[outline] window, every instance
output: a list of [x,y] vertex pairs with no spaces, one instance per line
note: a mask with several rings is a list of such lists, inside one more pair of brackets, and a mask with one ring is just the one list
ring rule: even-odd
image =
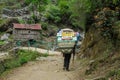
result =
[[31,33],[30,29],[28,32],[29,33]]

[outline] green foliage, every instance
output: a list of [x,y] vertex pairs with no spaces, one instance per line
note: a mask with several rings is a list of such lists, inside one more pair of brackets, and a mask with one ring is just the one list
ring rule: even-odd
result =
[[1,1],[0,6],[0,15],[2,13],[2,9],[5,7],[5,3],[2,3]]
[[92,74],[92,72],[96,70],[98,68],[99,62],[97,61],[93,61],[95,62],[91,62],[89,68],[90,66],[90,68],[86,70],[85,74],[88,75]]
[[39,11],[43,11],[45,9],[45,5],[49,3],[49,0],[26,0],[24,1],[28,4],[32,3],[33,7],[32,6],[32,10],[33,12],[35,8],[36,9]]
[[[72,2],[72,4],[71,9],[73,13],[71,17],[71,22],[73,26],[78,26],[78,27],[82,26],[82,29],[85,29],[86,19],[86,15],[87,13],[91,13],[97,9],[98,9],[109,6],[114,7],[112,6],[119,3],[117,2],[120,2],[119,0],[76,0]],[[108,19],[111,20],[113,19]]]
[[61,1],[63,0],[57,2],[60,2],[56,4],[58,5],[52,4],[50,4],[46,6],[46,10],[45,17],[47,17],[48,20],[51,24],[51,22],[56,24],[59,23],[66,24],[66,25],[70,24],[70,20],[71,12],[69,6],[70,6],[69,3],[71,1]]
[[0,19],[0,26],[1,26],[7,22],[7,19]]
[[70,17],[71,22],[73,26],[77,27],[81,27],[84,31],[85,28],[86,20],[86,14],[90,11],[91,5],[89,0],[76,0],[72,2],[70,7],[72,12],[72,15]]
[[25,63],[31,60],[34,60],[38,55],[38,53],[36,52],[31,51],[27,50],[29,51],[20,50],[18,53],[18,57],[21,64]]
[[60,15],[61,17],[61,15],[59,7],[56,6],[51,4],[52,5],[48,5],[47,8],[46,12],[47,12],[45,15],[49,21],[54,21],[52,22],[56,23],[60,22],[61,18]]
[[39,54],[39,53],[35,51],[25,50],[19,50],[16,54],[16,55],[10,58],[5,60],[4,62],[0,63],[0,75],[5,71],[6,72],[8,70],[21,66],[25,63],[27,63],[29,61],[34,60],[38,57],[40,56],[41,57],[46,57],[50,55],[46,53],[47,54]]
[[44,30],[48,30],[48,28],[49,24],[47,22],[45,23],[46,22],[41,22],[42,29]]
[[[26,0],[27,3],[31,3],[35,5],[33,6],[36,7],[40,12],[43,11],[44,11],[43,13],[45,17],[46,17],[49,22],[50,23],[54,23],[56,24],[61,23],[65,25],[68,25],[76,27],[81,27],[82,25],[82,29],[84,29],[86,16],[86,12],[88,12],[90,7],[90,1],[88,0],[69,0],[71,1],[67,0],[63,0],[53,1],[55,2],[48,0],[41,0],[43,1],[35,0]],[[33,9],[32,10],[33,12]]]
[[19,23],[24,24],[26,22],[24,20],[20,19],[19,20],[18,19]]
[[[31,7],[31,11],[36,11],[34,10],[38,11],[42,14],[43,14],[44,17],[47,18],[47,19],[49,23],[62,24],[72,26],[76,28],[80,28],[84,30],[86,25],[86,16],[94,11],[99,8],[99,9],[104,7],[111,6],[115,5],[119,3],[119,0],[57,0],[53,1],[49,0],[25,0],[26,3],[29,4],[31,3],[33,6]],[[32,23],[30,20],[28,23]],[[113,20],[112,18],[108,20]],[[22,22],[21,20],[20,22]]]
[[50,1],[48,0],[25,0],[26,3],[30,3],[37,4],[39,3],[46,4]]
[[69,2],[67,1],[60,1],[58,5],[59,9],[60,7],[61,14],[65,14],[65,13],[69,12]]
[[36,18],[37,17],[33,15],[35,14],[32,15],[28,18],[26,20],[20,19],[18,19],[19,23],[24,24],[28,23],[26,24],[32,24],[36,22],[37,23],[39,21],[35,20]]
[[21,51],[18,51],[17,56],[11,59],[8,59],[6,60],[4,65],[5,69],[10,69],[21,66],[23,64],[28,62],[29,61],[33,60],[37,57],[39,56],[37,52],[30,51],[26,50],[28,51],[23,50],[19,50]]
[[4,41],[0,40],[0,45],[4,45],[6,43]]
[[120,80],[120,70],[113,70],[109,72],[107,76],[107,78],[112,78],[114,80]]
[[50,55],[47,53],[43,54],[39,55],[42,57],[48,57]]
[[115,22],[113,30],[114,35],[113,33],[114,38],[113,41],[114,39],[114,44],[117,49],[117,47],[120,48],[120,21],[116,21],[118,22]]
[[[112,7],[116,5],[119,5],[120,1],[120,0],[91,0],[90,2],[91,6],[90,4],[91,8],[90,10],[93,11],[96,9],[99,9],[105,7]],[[88,1],[89,1],[90,0],[88,0]]]
[[0,62],[0,75],[5,71],[4,64],[3,66],[2,62]]
[[5,69],[10,69],[21,66],[20,62],[16,59],[10,59],[6,60],[4,65]]
[[67,1],[60,1],[58,5],[59,9],[60,7],[61,19],[61,23],[66,24],[71,24],[70,19],[70,15],[71,17],[72,11],[70,9],[70,1],[69,1],[65,0]]

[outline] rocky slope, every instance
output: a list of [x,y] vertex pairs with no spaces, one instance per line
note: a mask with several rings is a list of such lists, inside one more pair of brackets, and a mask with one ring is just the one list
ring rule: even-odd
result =
[[104,7],[106,8],[98,9],[94,12],[94,16],[92,13],[92,17],[89,19],[88,23],[90,21],[93,22],[88,25],[88,29],[87,31],[86,29],[85,38],[82,44],[81,49],[81,53],[79,55],[83,58],[91,59],[88,66],[90,67],[86,70],[86,75],[92,75],[99,74],[95,76],[98,76],[102,78],[100,79],[95,79],[98,80],[106,80],[110,79],[115,80],[119,80],[120,76],[119,75],[119,69],[120,63],[119,65],[120,58],[119,52],[120,54],[120,22],[119,18],[120,8],[118,7],[117,7],[114,9],[108,8],[110,7]]

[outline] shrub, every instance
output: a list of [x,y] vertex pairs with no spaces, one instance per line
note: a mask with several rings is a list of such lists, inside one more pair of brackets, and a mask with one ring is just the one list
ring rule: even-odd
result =
[[0,62],[0,76],[5,70],[4,66],[2,62]]
[[5,69],[10,69],[21,66],[20,62],[16,59],[7,59],[6,61],[5,59],[5,64],[4,65]]
[[60,22],[61,18],[61,13],[59,7],[58,7],[54,5],[48,5],[47,7],[47,11],[45,15],[49,21],[51,21],[55,23],[56,23]]
[[43,54],[39,55],[42,57],[48,57],[50,55],[47,53]]
[[0,40],[0,45],[4,45],[6,43],[4,41]]
[[5,63],[4,61],[5,64],[4,63],[5,68],[6,69],[10,69],[21,66],[22,65],[25,63],[27,63],[27,62],[35,59],[37,59],[35,58],[39,56],[37,52],[33,51],[23,50],[19,50],[16,57],[14,57],[10,59],[5,60]]
[[46,22],[47,23],[43,22],[41,23],[42,27],[43,30],[48,30],[48,28],[49,24]]
[[23,50],[20,50],[18,53],[18,58],[21,64],[28,62],[28,61],[36,59],[37,56],[39,56],[38,52],[34,51],[30,51],[26,50],[27,51]]
[[108,73],[107,78],[113,78],[113,80],[120,80],[120,69],[118,70],[113,70]]

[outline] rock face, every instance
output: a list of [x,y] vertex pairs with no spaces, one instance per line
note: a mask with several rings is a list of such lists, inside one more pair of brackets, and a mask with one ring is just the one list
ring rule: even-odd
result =
[[32,5],[28,6],[24,8],[16,10],[12,10],[4,8],[3,9],[3,14],[7,16],[14,17],[26,15],[30,13],[29,8],[29,7]]
[[81,47],[81,53],[85,55],[84,56],[90,57],[94,58],[92,57],[98,57],[101,53],[101,55],[107,53],[111,53],[115,51],[111,51],[115,48],[117,50],[119,50],[120,49],[120,45],[117,44],[120,44],[120,38],[119,40],[120,30],[118,17],[120,17],[116,14],[118,14],[118,11],[112,10],[109,8],[104,8],[100,10],[97,10],[99,11],[94,14],[96,15],[93,15],[93,19],[94,21],[90,26],[89,24],[89,29],[87,31],[85,35],[85,38]]
[[[88,68],[85,73],[86,73],[86,75],[98,74],[103,74],[104,76],[103,80],[113,79],[117,80],[116,78],[116,74],[119,79],[120,77],[118,72],[114,73],[113,74],[108,77],[107,75],[111,74],[111,70],[114,72],[114,71],[118,71],[119,72],[119,68],[120,64],[118,63],[120,60],[120,42],[120,23],[119,16],[116,14],[120,13],[120,9],[119,7],[119,11],[110,9],[111,8],[102,8],[104,9],[97,10],[94,14],[92,18],[91,24],[88,25],[89,28],[86,30],[85,37],[82,43],[81,48],[80,56],[83,56],[79,58],[84,58],[84,57],[88,59],[93,60],[87,65],[89,65]],[[116,67],[113,69],[110,69],[111,66],[111,68]],[[105,76],[103,73],[105,72]],[[97,80],[99,79],[94,79]],[[101,79],[99,78],[101,80],[102,78]]]
[[21,20],[21,22],[29,23],[33,22],[31,23],[37,23],[38,21],[39,20],[44,21],[47,19],[45,17],[41,17],[42,15],[38,12],[40,11],[36,11],[34,8],[31,12],[31,8],[34,6],[31,4],[29,4],[29,5],[23,8],[19,9],[11,9],[3,8],[2,15],[1,17],[6,19],[11,18],[9,19],[13,18],[11,19],[15,18]]

